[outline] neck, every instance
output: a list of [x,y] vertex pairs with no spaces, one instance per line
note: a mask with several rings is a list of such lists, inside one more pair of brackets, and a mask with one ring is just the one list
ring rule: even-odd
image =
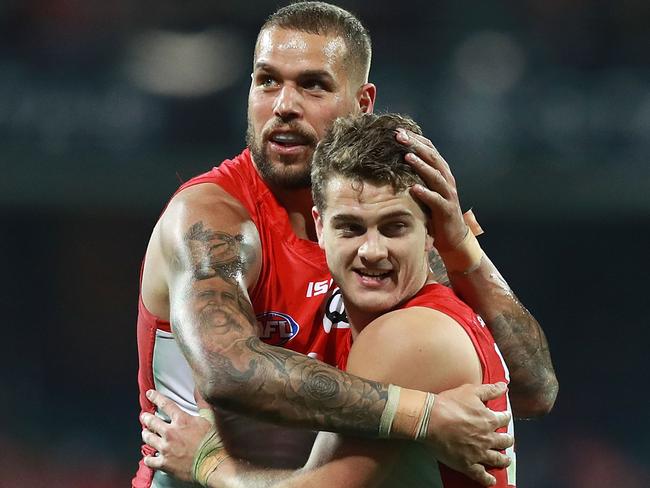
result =
[[348,322],[350,324],[350,328],[353,340],[355,340],[360,332],[374,320],[386,312],[374,313],[370,313],[360,310],[353,306],[348,306],[344,299],[345,310]]
[[286,210],[293,230],[298,238],[316,241],[317,239],[314,222],[311,213],[313,202],[310,188],[294,189],[288,189],[271,187],[272,192],[282,207]]

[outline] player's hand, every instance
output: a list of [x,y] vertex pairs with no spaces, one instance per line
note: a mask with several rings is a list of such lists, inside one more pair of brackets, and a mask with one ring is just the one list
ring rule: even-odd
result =
[[142,440],[157,451],[157,455],[144,457],[145,466],[155,469],[160,469],[177,478],[184,481],[193,481],[192,474],[192,467],[195,454],[202,441],[213,426],[211,422],[203,417],[190,415],[181,410],[176,403],[154,390],[149,390],[146,396],[171,419],[169,423],[153,414],[145,413],[141,414],[141,421],[146,427],[142,432]]
[[496,429],[507,425],[511,418],[510,412],[495,412],[485,407],[484,402],[504,394],[507,388],[504,383],[482,385],[466,385],[437,394],[431,413],[431,417],[427,436],[432,444],[437,459],[453,469],[461,472],[485,486],[490,486],[497,482],[495,478],[487,472],[485,467],[506,468],[511,462],[508,456],[498,451],[513,446],[514,438],[506,433],[496,433]]
[[406,155],[405,159],[415,170],[419,174],[426,186],[414,185],[411,189],[411,194],[427,206],[431,211],[431,232],[435,239],[434,246],[441,253],[455,249],[461,242],[468,232],[468,227],[464,221],[454,177],[448,164],[440,154],[430,140],[425,137],[403,129],[398,129],[396,136],[397,140],[409,148],[410,152]]

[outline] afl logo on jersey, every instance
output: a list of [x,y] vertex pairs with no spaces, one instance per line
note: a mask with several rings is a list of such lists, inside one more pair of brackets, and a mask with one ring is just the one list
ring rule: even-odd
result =
[[283,345],[297,335],[300,327],[296,321],[290,316],[284,313],[271,311],[260,314],[256,316],[260,333],[260,338],[267,344],[278,346]]

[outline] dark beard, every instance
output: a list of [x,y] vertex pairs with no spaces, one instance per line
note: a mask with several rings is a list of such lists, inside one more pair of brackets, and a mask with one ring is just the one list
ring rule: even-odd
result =
[[256,143],[255,135],[249,122],[247,129],[246,138],[246,142],[255,163],[262,177],[269,185],[291,190],[303,189],[311,186],[310,164],[299,172],[282,171],[277,169],[270,161],[267,154],[260,145]]

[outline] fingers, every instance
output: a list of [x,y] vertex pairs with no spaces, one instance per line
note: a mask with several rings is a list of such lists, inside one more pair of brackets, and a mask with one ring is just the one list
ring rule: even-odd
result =
[[482,462],[482,464],[488,466],[496,468],[507,468],[511,463],[511,459],[507,455],[495,450],[488,450],[486,457]]
[[438,169],[433,166],[419,155],[412,153],[408,153],[405,157],[405,161],[410,164],[423,181],[428,188],[448,198],[456,196],[455,188],[455,184],[450,183],[449,179]]
[[397,132],[402,134],[397,138],[404,142],[411,142],[411,140],[415,141],[427,146],[435,151],[435,147],[431,141],[427,138],[423,136],[412,131],[401,128]]
[[514,439],[512,435],[504,432],[494,432],[489,442],[492,449],[500,450],[504,450],[511,447],[514,443]]
[[[449,165],[440,154],[430,140],[422,136],[409,131],[401,130],[397,130],[397,140],[403,144],[409,146],[410,149],[426,163],[429,168],[438,170],[449,184],[455,184]],[[420,174],[423,178],[428,174],[426,168],[415,168],[420,173],[420,169],[424,170],[426,174]]]
[[431,190],[422,186],[423,185],[416,184],[411,187],[410,190],[411,195],[431,209],[438,208],[444,210],[446,206],[446,201],[443,196],[439,193]]
[[144,464],[150,468],[156,469],[160,469],[164,466],[164,461],[162,457],[160,456],[145,456],[143,462],[144,460]]
[[419,156],[413,153],[408,153],[405,157],[406,162],[409,163],[420,176],[429,189],[441,194],[442,195],[447,198],[452,195],[453,191],[448,182],[440,171],[434,167],[431,166]]
[[496,425],[496,429],[507,426],[511,420],[512,416],[511,412],[505,411],[493,411],[494,415],[495,415]]
[[148,429],[144,428],[141,433],[141,437],[144,443],[149,445],[157,451],[160,451],[163,447],[164,440],[158,435]]
[[153,414],[147,413],[146,412],[141,414],[140,419],[143,425],[150,431],[162,437],[164,437],[169,426],[169,424],[162,419]]
[[410,132],[408,134],[413,149],[426,160],[430,159],[437,169],[442,172],[446,179],[453,179],[450,166],[430,140],[420,135]]
[[[480,400],[484,403],[488,401],[499,397],[507,392],[507,383],[499,382],[494,384],[489,384],[477,386],[475,392]],[[508,425],[512,418],[511,412],[507,411],[492,411],[494,420],[494,430]],[[509,445],[505,447],[510,447]]]
[[478,464],[474,464],[468,468],[468,470],[464,473],[475,481],[486,487],[492,486],[496,484],[496,480],[494,476],[488,473],[483,465]]
[[174,420],[178,417],[178,415],[183,413],[176,403],[171,400],[165,396],[154,390],[148,390],[146,394],[147,398],[171,419]]
[[404,159],[422,179],[424,185],[414,185],[410,190],[412,196],[431,209],[430,230],[435,239],[435,247],[439,252],[454,249],[462,240],[467,233],[467,226],[464,222],[455,181],[448,164],[429,140],[424,137],[399,128],[396,132],[396,140],[407,147],[410,152],[406,154]]
[[498,382],[499,383],[481,385],[476,387],[476,393],[480,400],[484,402],[495,399],[507,392],[507,387],[506,383]]

